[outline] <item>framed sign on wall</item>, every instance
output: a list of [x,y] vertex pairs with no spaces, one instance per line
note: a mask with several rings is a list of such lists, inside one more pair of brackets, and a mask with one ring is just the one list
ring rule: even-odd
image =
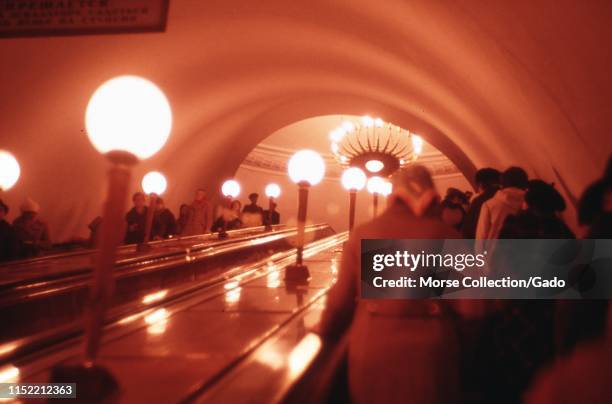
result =
[[131,33],[154,32],[165,32],[169,5],[169,0],[0,0],[0,38],[42,36],[81,35]]

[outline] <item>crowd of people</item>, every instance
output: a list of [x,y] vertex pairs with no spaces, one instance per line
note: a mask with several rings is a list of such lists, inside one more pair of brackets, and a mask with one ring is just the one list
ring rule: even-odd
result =
[[[198,189],[191,204],[181,204],[178,219],[159,196],[155,198],[150,240],[158,240],[181,236],[187,236],[254,226],[280,224],[280,215],[276,208],[276,202],[270,202],[270,209],[265,210],[257,204],[259,196],[256,192],[249,195],[249,203],[243,209],[240,200],[222,200],[214,216],[205,190]],[[0,199],[0,262],[35,257],[50,251],[52,246],[48,225],[39,215],[40,205],[27,197],[20,207],[21,214],[10,224],[6,219],[10,207]],[[124,244],[137,244],[145,241],[145,230],[149,205],[146,194],[137,191],[132,197],[132,206],[125,216],[126,228],[124,239]],[[89,225],[90,237],[86,242],[76,244],[95,247],[102,220],[102,216],[97,216]]]
[[[570,378],[572,372],[599,372],[611,366],[612,329],[606,334],[606,325],[610,327],[609,300],[408,300],[362,300],[360,296],[361,264],[360,241],[364,239],[440,239],[469,238],[486,244],[500,238],[555,239],[576,237],[561,215],[566,206],[564,198],[554,185],[539,179],[529,179],[524,169],[511,167],[502,172],[491,168],[479,169],[475,176],[476,196],[451,188],[442,200],[436,191],[430,174],[424,166],[414,165],[393,174],[393,189],[387,209],[371,221],[354,229],[344,249],[338,280],[330,291],[320,325],[320,333],[326,339],[346,344],[348,355],[348,384],[352,401],[358,403],[411,401],[417,403],[490,402],[517,403],[527,399],[531,403],[581,402],[580,396],[587,389],[590,397],[612,392],[604,378],[583,374]],[[578,217],[586,238],[612,238],[612,158],[603,176],[585,190],[579,202]],[[563,384],[563,380],[580,383],[580,387]]]

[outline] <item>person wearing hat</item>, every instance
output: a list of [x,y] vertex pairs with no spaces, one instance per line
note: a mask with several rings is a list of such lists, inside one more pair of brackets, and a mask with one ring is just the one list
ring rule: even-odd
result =
[[19,256],[25,258],[39,255],[45,250],[51,247],[48,225],[44,221],[39,218],[40,205],[30,198],[26,198],[20,207],[21,215],[12,223],[16,234],[18,244]]
[[328,294],[326,306],[320,323],[319,334],[328,341],[346,341],[348,354],[348,383],[352,403],[396,403],[410,401],[421,403],[459,402],[459,360],[458,333],[454,321],[454,304],[444,299],[361,299],[361,241],[367,239],[404,239],[431,240],[460,238],[459,233],[450,226],[442,222],[439,216],[439,196],[436,191],[429,171],[422,165],[411,165],[397,171],[392,177],[393,189],[388,206],[380,215],[352,231],[344,249],[337,281]]
[[16,238],[14,230],[10,223],[5,219],[9,211],[9,207],[0,198],[0,262],[6,261],[16,258],[17,250]]
[[250,204],[245,205],[242,212],[243,216],[242,220],[245,227],[261,226],[263,223],[264,215],[264,211],[262,207],[257,204],[259,196],[257,193],[252,193],[248,196]]
[[528,184],[527,191],[525,195],[525,203],[528,207],[515,215],[509,215],[505,220],[498,238],[523,239],[568,239],[575,238],[575,235],[561,218],[559,214],[565,210],[566,204],[562,196],[552,185],[540,180],[531,180]]

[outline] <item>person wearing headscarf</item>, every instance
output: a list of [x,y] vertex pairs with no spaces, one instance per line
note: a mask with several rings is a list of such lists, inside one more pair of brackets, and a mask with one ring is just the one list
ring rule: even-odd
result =
[[39,217],[40,205],[30,198],[26,198],[20,207],[21,215],[14,220],[13,225],[17,239],[19,256],[23,258],[31,257],[39,255],[44,251],[51,247],[51,242],[47,223]]

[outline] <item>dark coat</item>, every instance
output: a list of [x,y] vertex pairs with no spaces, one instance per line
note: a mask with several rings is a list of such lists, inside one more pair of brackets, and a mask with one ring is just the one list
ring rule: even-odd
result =
[[134,206],[126,215],[127,228],[124,242],[127,244],[133,244],[140,243],[144,242],[146,222],[147,212],[148,208],[146,207],[143,209],[142,213],[138,213]]
[[165,208],[161,210],[156,212],[153,220],[152,233],[152,239],[159,238],[164,239],[168,238],[177,234],[177,223],[175,217],[169,209]]
[[334,338],[348,330],[348,373],[350,391],[354,402],[379,402],[390,403],[410,401],[422,403],[454,402],[458,400],[459,363],[457,334],[451,319],[445,316],[431,317],[402,316],[397,314],[420,305],[429,304],[422,300],[361,300],[360,295],[360,243],[362,239],[435,239],[458,238],[458,233],[434,215],[415,216],[407,206],[400,202],[396,202],[378,217],[354,230],[345,246],[336,284],[332,288],[327,298],[327,306],[321,321],[321,335],[327,338]]
[[464,218],[462,228],[462,234],[464,238],[469,239],[475,239],[477,225],[483,203],[490,199],[494,196],[497,191],[496,187],[483,192],[475,197],[472,201],[468,210]]
[[11,260],[16,258],[18,250],[17,239],[16,234],[12,226],[5,220],[0,220],[0,262]]
[[507,217],[499,234],[499,238],[504,239],[571,239],[576,238],[574,234],[565,223],[565,222],[554,214],[540,214],[529,210],[520,212],[518,215],[511,215]]

